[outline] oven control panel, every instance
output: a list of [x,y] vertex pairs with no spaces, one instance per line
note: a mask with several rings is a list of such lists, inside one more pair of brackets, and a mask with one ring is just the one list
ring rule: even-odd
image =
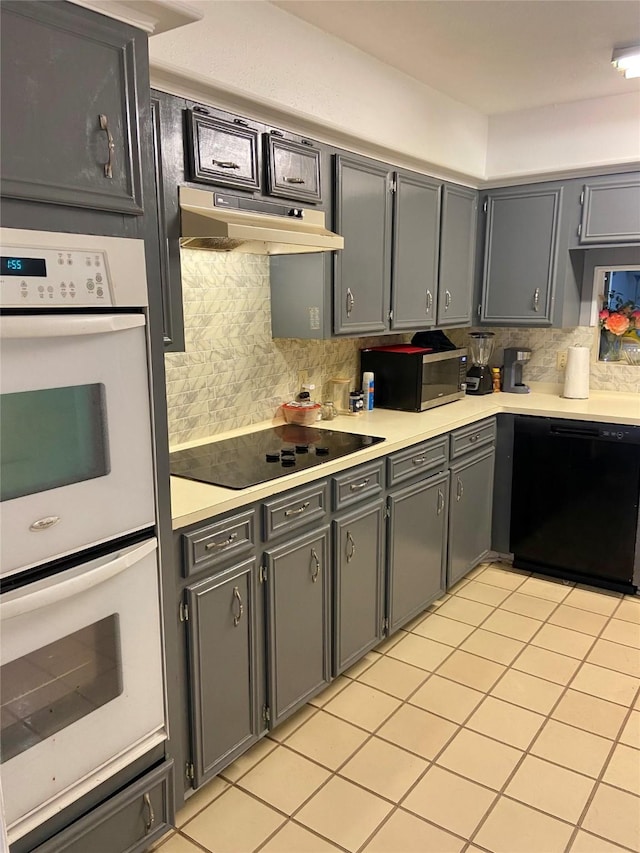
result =
[[0,261],[0,282],[1,302],[3,306],[46,307],[89,307],[112,306],[114,301],[105,251],[74,250],[47,248],[28,248],[3,245]]

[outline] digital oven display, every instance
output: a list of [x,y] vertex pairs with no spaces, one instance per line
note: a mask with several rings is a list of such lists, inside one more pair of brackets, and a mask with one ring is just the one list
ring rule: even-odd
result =
[[0,259],[0,275],[5,276],[22,276],[45,277],[47,276],[45,259],[39,258],[15,257],[10,257],[2,256]]

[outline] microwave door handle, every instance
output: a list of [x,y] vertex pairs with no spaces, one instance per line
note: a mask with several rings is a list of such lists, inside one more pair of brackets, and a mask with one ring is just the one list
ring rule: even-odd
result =
[[0,334],[3,338],[12,339],[26,339],[50,337],[87,336],[121,331],[136,328],[145,325],[145,319],[143,314],[115,314],[108,315],[26,316],[5,316],[0,318]]
[[153,537],[131,550],[92,569],[65,580],[61,580],[59,575],[54,575],[48,579],[50,584],[31,593],[18,591],[15,598],[0,603],[0,617],[4,620],[14,618],[64,600],[99,585],[136,564],[157,549],[157,539]]

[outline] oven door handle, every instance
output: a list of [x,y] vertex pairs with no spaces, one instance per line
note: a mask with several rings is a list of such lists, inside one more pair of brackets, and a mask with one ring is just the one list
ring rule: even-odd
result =
[[114,559],[62,581],[59,574],[48,578],[48,585],[29,593],[28,587],[6,594],[12,598],[0,602],[0,615],[3,620],[14,618],[64,600],[99,585],[136,564],[157,549],[157,539],[153,537],[130,550],[120,554]]
[[5,316],[0,318],[0,333],[3,338],[16,339],[23,339],[53,337],[84,336],[116,332],[131,329],[145,325],[145,318],[143,314],[110,314],[106,315],[24,316]]

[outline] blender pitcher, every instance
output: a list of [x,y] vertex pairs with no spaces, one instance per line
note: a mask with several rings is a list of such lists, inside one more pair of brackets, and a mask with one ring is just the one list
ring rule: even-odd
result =
[[494,332],[471,332],[470,337],[470,353],[472,364],[467,373],[467,383],[466,394],[481,395],[492,393],[493,389],[491,373],[489,366],[489,361],[493,352],[494,344]]

